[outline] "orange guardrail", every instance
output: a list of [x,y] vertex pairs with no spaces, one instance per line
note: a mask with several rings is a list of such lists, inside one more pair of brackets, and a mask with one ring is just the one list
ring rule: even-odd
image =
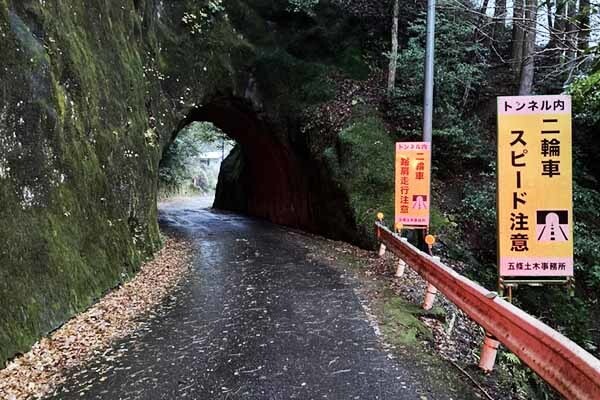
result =
[[391,231],[380,223],[375,223],[377,239],[392,252],[423,277],[429,284],[434,286],[473,320],[485,329],[488,335],[492,335],[508,349],[516,355],[543,379],[568,399],[600,400],[600,361],[569,339],[540,321],[486,289],[456,272],[415,247]]

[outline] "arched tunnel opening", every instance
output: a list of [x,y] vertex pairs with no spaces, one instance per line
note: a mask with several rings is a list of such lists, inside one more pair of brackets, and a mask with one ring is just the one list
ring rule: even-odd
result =
[[[279,131],[263,117],[245,100],[231,97],[223,97],[191,110],[179,125],[173,136],[173,140],[188,127],[197,122],[209,123],[213,125],[231,140],[234,145],[222,161],[218,175],[213,207],[219,209],[237,212],[265,219],[277,224],[289,226],[313,232],[318,230],[313,210],[310,186],[310,166],[308,160],[300,158],[287,141],[286,133]],[[166,153],[165,149],[162,164]]]

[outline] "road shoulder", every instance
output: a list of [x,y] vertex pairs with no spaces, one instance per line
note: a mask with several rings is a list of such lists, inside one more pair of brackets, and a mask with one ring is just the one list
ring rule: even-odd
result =
[[[425,311],[418,306],[425,289],[425,284],[416,273],[406,268],[405,278],[394,277],[396,259],[389,257],[379,258],[375,252],[364,250],[348,244],[302,233],[296,232],[292,235],[307,248],[310,257],[325,262],[331,267],[345,274],[347,279],[356,281],[356,290],[371,323],[389,357],[395,359],[399,364],[410,365],[415,380],[428,390],[421,394],[421,399],[520,399],[518,395],[505,391],[503,377],[485,375],[477,369],[475,353],[479,351],[477,342],[480,335],[479,328],[471,321],[461,316],[459,321],[452,315],[458,311],[444,299],[438,299],[437,304],[431,311]],[[450,342],[461,348],[448,348]],[[469,348],[469,358],[462,355]],[[453,328],[446,334],[451,323]]]
[[0,399],[17,400],[32,398],[41,398],[52,393],[58,386],[64,382],[68,372],[83,366],[91,359],[109,348],[111,344],[139,329],[143,321],[142,317],[162,302],[185,275],[189,267],[190,243],[175,237],[168,237],[163,248],[154,259],[145,263],[134,277],[111,291],[84,312],[74,317],[48,336],[35,343],[31,350],[9,362],[4,370],[0,370]]

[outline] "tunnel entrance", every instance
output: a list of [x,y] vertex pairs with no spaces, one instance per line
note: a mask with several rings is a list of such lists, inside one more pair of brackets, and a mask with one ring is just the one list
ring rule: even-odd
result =
[[[288,142],[286,133],[276,129],[245,100],[229,97],[216,99],[200,107],[193,109],[180,124],[169,147],[164,151],[161,166],[166,165],[173,156],[173,150],[187,152],[191,150],[189,146],[179,144],[178,137],[189,134],[189,129],[201,129],[210,130],[211,125],[219,143],[219,135],[226,136],[224,141],[231,149],[223,159],[218,176],[215,193],[214,208],[233,211],[267,219],[275,223],[299,228],[310,231],[316,231],[311,205],[311,194],[309,188],[311,166],[307,161],[300,158]],[[181,148],[172,149],[174,145]]]
[[194,121],[179,131],[173,141],[164,152],[159,166],[158,197],[159,202],[179,197],[198,196],[206,197],[212,206],[212,201],[216,188],[221,164],[235,146],[235,142],[213,124],[209,122],[198,122]]

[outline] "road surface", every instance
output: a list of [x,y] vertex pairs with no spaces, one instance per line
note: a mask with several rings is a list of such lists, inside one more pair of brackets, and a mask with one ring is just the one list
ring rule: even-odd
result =
[[190,238],[194,246],[193,267],[188,277],[162,306],[144,322],[143,327],[80,370],[72,373],[67,382],[55,395],[55,399],[391,399],[426,399],[451,397],[433,395],[415,379],[406,366],[402,366],[384,350],[365,313],[355,290],[356,283],[325,264],[308,258],[306,247],[296,239],[298,234],[266,222],[233,214],[198,208],[199,201],[166,203],[161,209],[159,218],[163,230]]

